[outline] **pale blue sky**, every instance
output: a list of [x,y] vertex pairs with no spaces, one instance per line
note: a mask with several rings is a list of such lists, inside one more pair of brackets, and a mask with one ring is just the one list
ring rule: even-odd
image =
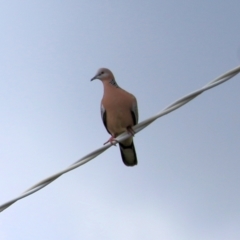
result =
[[[109,137],[101,121],[99,105],[103,92],[101,81],[89,82],[99,67],[106,67],[112,70],[119,85],[136,96],[139,107],[140,121],[158,112],[177,99],[203,86],[213,79],[240,64],[240,60],[239,1],[144,1],[45,1],[13,1],[0,2],[0,145],[0,204],[12,199],[40,180],[63,169],[83,156],[101,146]],[[183,107],[158,120],[134,137],[139,164],[133,168],[128,168],[122,163],[119,148],[113,147],[89,163],[61,177],[42,190],[14,204],[0,214],[0,239],[9,240],[76,239],[153,240],[157,239],[170,240],[240,240],[240,109],[240,74],[229,81],[201,95]]]

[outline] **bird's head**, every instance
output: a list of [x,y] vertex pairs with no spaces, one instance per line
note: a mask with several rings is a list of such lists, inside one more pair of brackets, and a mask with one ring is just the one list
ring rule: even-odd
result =
[[110,80],[114,79],[114,77],[112,73],[109,69],[105,68],[100,68],[97,72],[95,76],[91,79],[91,81],[97,79],[102,80],[100,81]]

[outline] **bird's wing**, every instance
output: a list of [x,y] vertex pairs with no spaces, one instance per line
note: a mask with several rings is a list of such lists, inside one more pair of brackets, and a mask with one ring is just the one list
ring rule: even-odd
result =
[[132,115],[134,125],[136,125],[138,122],[138,108],[136,99],[134,97],[134,101],[132,103],[131,113]]
[[107,126],[107,113],[102,103],[101,105],[101,117],[104,125],[108,133],[111,134],[108,129]]

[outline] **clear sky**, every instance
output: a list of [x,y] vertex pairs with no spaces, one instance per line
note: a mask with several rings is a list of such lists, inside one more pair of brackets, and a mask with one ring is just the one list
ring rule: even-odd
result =
[[[89,82],[99,67],[106,67],[112,70],[119,85],[136,96],[139,108],[140,121],[158,112],[177,99],[201,87],[225,72],[240,65],[240,4],[239,0],[221,1],[172,1],[115,1],[99,0],[88,1],[74,0],[8,1],[3,0],[0,4],[0,176],[0,204],[12,199],[40,180],[63,169],[88,153],[100,147],[109,137],[102,123],[100,115],[100,105],[103,89],[100,81]],[[85,165],[64,175],[40,191],[14,204],[0,214],[0,239],[7,240],[77,239],[136,240],[180,240],[240,240],[240,234],[240,74],[227,82],[204,93],[183,107],[158,120],[135,136],[134,140],[139,164],[131,169],[122,163],[118,147],[112,147],[101,155]]]

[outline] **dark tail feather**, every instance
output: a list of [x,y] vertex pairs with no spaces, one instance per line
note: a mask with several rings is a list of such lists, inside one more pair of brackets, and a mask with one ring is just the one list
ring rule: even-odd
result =
[[137,158],[135,149],[134,144],[132,141],[131,145],[127,146],[125,146],[121,143],[119,143],[120,150],[123,162],[126,166],[133,166],[137,165]]

